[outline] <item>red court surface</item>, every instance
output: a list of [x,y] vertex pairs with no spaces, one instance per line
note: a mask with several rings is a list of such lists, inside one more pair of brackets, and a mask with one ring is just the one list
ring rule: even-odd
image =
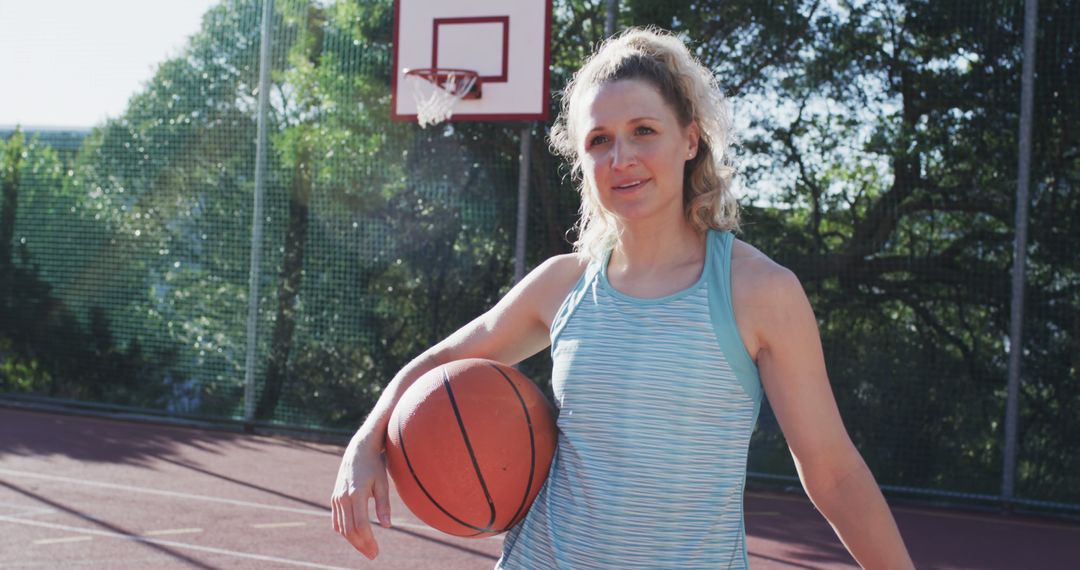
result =
[[[273,437],[40,412],[0,407],[0,568],[342,568],[462,570],[492,568],[501,548],[501,538],[457,539],[423,527],[395,498],[393,529],[376,529],[382,555],[370,563],[333,532],[327,506],[342,447],[285,437]],[[1080,526],[1051,520],[896,507],[895,514],[919,569],[1080,569]],[[793,496],[751,493],[746,499],[748,542],[752,569],[855,568],[827,524],[804,498]]]

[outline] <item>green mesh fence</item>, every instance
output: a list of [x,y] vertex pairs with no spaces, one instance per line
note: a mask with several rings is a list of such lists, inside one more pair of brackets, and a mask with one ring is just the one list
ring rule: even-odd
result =
[[[819,317],[829,374],[848,430],[882,485],[895,491],[994,501],[1001,492],[1012,248],[1017,170],[1023,2],[701,2],[694,5],[640,1],[621,2],[620,26],[655,24],[681,32],[731,95],[741,137],[737,145],[745,217],[742,238],[798,273]],[[181,55],[164,62],[122,115],[86,131],[3,131],[0,152],[0,372],[6,397],[107,405],[215,420],[243,419],[262,1],[228,0],[211,10]],[[453,123],[429,129],[389,120],[393,3],[275,1],[256,369],[256,419],[284,426],[347,430],[355,428],[401,365],[495,303],[512,282],[520,124]],[[1080,235],[1080,154],[1076,140],[1080,1],[1040,2],[1027,306],[1025,320],[1017,495],[1025,504],[1077,510],[1080,495],[1080,264],[1070,246]],[[566,239],[578,206],[572,180],[542,142],[548,125],[533,125],[528,265],[569,249]],[[602,34],[603,3],[556,1],[552,88],[561,86]],[[759,479],[790,478],[795,472],[776,420],[766,407],[752,444],[750,470]],[[527,373],[546,386],[551,362],[542,353],[522,365]]]

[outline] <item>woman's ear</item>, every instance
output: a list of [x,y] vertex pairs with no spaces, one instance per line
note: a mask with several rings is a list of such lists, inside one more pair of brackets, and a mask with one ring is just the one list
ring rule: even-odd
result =
[[686,129],[688,144],[687,159],[689,160],[696,157],[699,149],[700,131],[696,121],[690,123]]

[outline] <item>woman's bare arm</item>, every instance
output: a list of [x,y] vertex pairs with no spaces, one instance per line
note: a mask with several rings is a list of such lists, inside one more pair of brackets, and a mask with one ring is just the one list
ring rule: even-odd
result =
[[733,285],[741,290],[737,316],[749,323],[758,344],[756,358],[763,386],[787,441],[806,492],[859,564],[867,569],[911,569],[913,565],[891,513],[871,473],[850,439],[842,422],[827,375],[817,322],[804,290],[794,273],[761,256],[743,264],[743,277]]

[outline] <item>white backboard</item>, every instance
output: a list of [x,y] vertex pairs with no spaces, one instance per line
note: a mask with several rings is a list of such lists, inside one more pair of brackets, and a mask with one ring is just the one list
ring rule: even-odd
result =
[[404,81],[404,70],[422,68],[453,68],[476,70],[480,77],[481,97],[458,102],[451,120],[494,121],[547,120],[549,104],[549,79],[552,0],[395,0],[395,23],[393,51],[392,110],[394,120],[416,121],[416,104],[408,81]]

